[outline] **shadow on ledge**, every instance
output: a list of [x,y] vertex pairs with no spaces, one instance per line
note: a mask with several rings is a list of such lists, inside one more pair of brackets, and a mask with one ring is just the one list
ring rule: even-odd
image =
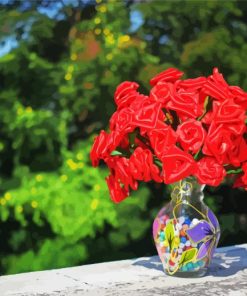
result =
[[[243,247],[230,247],[218,249],[214,255],[212,262],[206,275],[207,276],[225,277],[233,275],[242,270],[247,269],[247,249]],[[163,267],[161,262],[158,256],[152,256],[154,257],[140,258],[135,260],[131,265],[142,266],[146,268],[158,270],[159,271],[163,271]]]

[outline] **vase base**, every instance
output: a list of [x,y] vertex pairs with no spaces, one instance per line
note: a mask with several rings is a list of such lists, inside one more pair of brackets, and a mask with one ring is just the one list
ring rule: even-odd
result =
[[176,277],[189,278],[195,278],[202,277],[206,275],[208,269],[206,268],[201,268],[200,270],[194,271],[177,271],[175,274],[171,275],[165,271],[166,274],[172,276]]

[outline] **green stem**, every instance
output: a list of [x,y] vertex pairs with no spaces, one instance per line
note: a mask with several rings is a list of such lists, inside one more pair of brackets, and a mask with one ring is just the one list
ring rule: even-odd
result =
[[234,170],[230,170],[225,173],[229,174],[237,174],[243,172],[241,168],[240,169]]
[[201,151],[201,149],[195,154],[194,159],[197,160],[198,160],[198,157]]
[[154,162],[158,167],[162,168],[163,167],[162,163],[158,158],[154,157]]

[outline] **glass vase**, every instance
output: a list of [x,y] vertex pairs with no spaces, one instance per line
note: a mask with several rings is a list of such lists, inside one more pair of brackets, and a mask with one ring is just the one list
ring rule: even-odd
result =
[[198,183],[195,178],[189,177],[172,185],[171,200],[165,207],[161,209],[154,221],[153,226],[153,236],[159,256],[162,262],[165,273],[172,275],[183,277],[200,277],[205,275],[220,237],[220,229],[218,221],[214,213],[203,203],[203,190],[205,186]]

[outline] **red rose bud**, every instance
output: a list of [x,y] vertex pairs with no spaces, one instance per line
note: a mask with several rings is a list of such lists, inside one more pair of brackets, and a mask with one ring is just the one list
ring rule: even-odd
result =
[[162,182],[162,179],[160,175],[160,171],[158,167],[153,163],[153,156],[150,150],[146,149],[142,149],[141,147],[137,147],[131,156],[130,159],[130,172],[133,177],[137,180],[143,181],[147,182],[153,180],[157,182]]
[[130,190],[129,189],[130,186],[133,190],[137,190],[138,185],[136,181],[133,177],[130,172],[130,160],[124,157],[114,156],[113,157],[109,157],[105,159],[106,164],[107,164],[111,171],[112,175],[123,185],[126,190]]
[[104,158],[107,154],[108,144],[109,135],[103,130],[101,130],[100,134],[95,138],[90,154],[90,159],[91,157],[92,164],[94,167],[98,166],[99,162],[99,160]]
[[110,194],[111,199],[116,203],[118,203],[120,202],[129,196],[129,191],[125,189],[125,188],[121,186],[119,182],[114,176],[111,175],[107,177],[106,180]]
[[152,148],[153,148],[156,155],[159,159],[162,159],[168,149],[175,144],[177,139],[177,135],[175,131],[169,126],[163,123],[164,127],[161,129],[155,129],[151,130],[148,134]]
[[182,147],[185,151],[191,151],[192,153],[196,153],[199,151],[203,144],[206,136],[206,132],[202,126],[201,122],[193,119],[191,119],[179,125],[176,132],[178,136],[178,140]]
[[172,95],[170,100],[167,104],[167,108],[175,111],[179,114],[185,115],[189,118],[195,118],[201,115],[201,108],[199,102],[199,94],[197,91],[193,90],[187,90],[179,89]]
[[128,81],[125,81],[118,86],[115,92],[114,97],[115,102],[118,107],[118,109],[125,107],[127,107],[134,101],[136,97],[139,93],[136,91],[139,87],[139,85],[137,83]]
[[237,135],[236,132],[237,128],[233,129],[234,125],[230,125],[220,124],[218,125],[212,122],[205,140],[204,145],[202,150],[205,155],[211,156],[215,157],[220,164],[227,164],[231,163],[235,166],[238,166],[240,162],[245,161],[247,156],[246,151],[246,142],[242,135]]
[[247,189],[247,183],[244,183],[242,179],[242,178],[244,174],[239,174],[241,175],[238,175],[233,185],[233,188],[239,188],[241,187],[245,189],[246,191]]
[[168,150],[164,156],[162,158],[163,167],[164,181],[167,184],[173,183],[183,179],[189,176],[194,174],[196,169],[196,163],[191,155],[183,151],[176,146],[175,145],[168,149]]
[[153,101],[158,102],[162,104],[162,107],[166,107],[167,102],[170,100],[172,93],[174,93],[174,88],[173,84],[164,82],[159,82],[153,87],[150,93],[150,99]]
[[199,160],[197,164],[198,164],[198,169],[196,175],[198,179],[201,184],[205,184],[213,186],[218,186],[223,180],[226,174],[226,172],[223,166],[219,164],[215,158],[213,157],[208,157],[206,156]]
[[115,111],[110,120],[110,130],[113,131],[117,131],[122,133],[123,134],[128,133],[133,131],[135,127],[133,123],[132,124],[134,113],[130,108],[124,108],[120,110]]
[[135,114],[133,116],[132,120],[132,124],[136,126],[137,127],[143,128],[147,130],[154,129],[158,123],[159,118],[162,116],[161,105],[161,104],[156,102],[152,102],[148,99],[144,99],[139,105],[139,107],[131,110],[135,110]]
[[204,84],[203,91],[208,95],[217,100],[222,101],[231,98],[233,98],[233,96],[229,88],[229,86],[224,79],[222,75],[222,74],[219,73],[217,68],[214,68],[213,73],[213,75],[209,76],[206,83]]
[[245,110],[247,110],[247,93],[243,91],[240,87],[236,86],[230,86],[229,88],[233,96],[233,99],[235,103],[239,105]]
[[206,82],[208,80],[204,77],[197,77],[199,78],[188,79],[179,81],[177,87],[185,89],[189,89],[198,90],[202,88]]
[[172,82],[172,83],[179,79],[183,74],[184,73],[175,68],[170,68],[158,74],[150,80],[150,84],[153,86],[157,84],[159,82]]

